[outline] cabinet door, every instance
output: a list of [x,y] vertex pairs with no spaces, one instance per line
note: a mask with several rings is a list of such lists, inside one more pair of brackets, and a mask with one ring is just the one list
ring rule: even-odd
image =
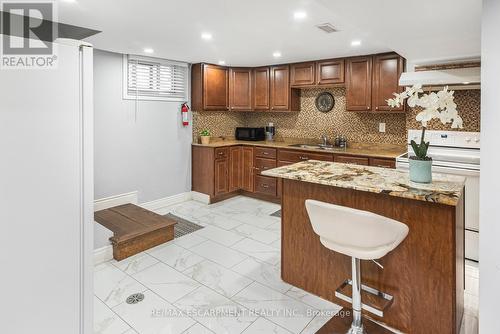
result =
[[371,111],[372,66],[372,57],[357,57],[347,59],[346,66],[347,66],[346,81],[346,93],[347,111]]
[[338,59],[336,60],[329,60],[321,61],[317,62],[316,77],[316,81],[318,85],[339,84],[345,82],[344,75],[344,59]]
[[290,67],[290,86],[311,86],[315,84],[315,62],[308,62],[304,63],[292,64]]
[[276,111],[286,111],[290,110],[290,97],[289,74],[289,66],[287,65],[271,67],[271,71],[270,78],[271,81],[270,86],[271,87],[270,94],[270,100],[271,110]]
[[254,175],[254,169],[253,160],[254,162],[253,153],[253,148],[244,146],[242,149],[242,174],[241,189],[246,191],[253,192],[254,190],[254,183],[253,179]]
[[229,92],[230,96],[229,100],[230,104],[230,109],[235,111],[242,110],[247,111],[252,109],[252,70],[247,68],[230,68],[229,88]]
[[227,193],[229,189],[228,163],[228,159],[219,159],[215,161],[215,179],[215,190],[214,192],[216,196]]
[[229,192],[235,191],[241,188],[242,174],[242,150],[240,145],[236,147],[231,147],[229,151]]
[[228,69],[224,67],[214,65],[204,64],[203,89],[203,101],[205,110],[227,110],[229,106],[228,103]]
[[396,54],[386,54],[384,55],[380,55],[374,56],[373,71],[372,98],[372,107],[373,111],[393,111],[400,112],[405,110],[404,104],[398,108],[390,108],[387,104],[386,100],[393,97],[393,93],[397,92],[399,93],[403,91],[403,87],[399,87],[399,79],[403,71],[404,63],[404,59]]
[[270,67],[262,67],[260,68],[255,68],[253,71],[253,106],[254,110],[269,110],[270,106]]

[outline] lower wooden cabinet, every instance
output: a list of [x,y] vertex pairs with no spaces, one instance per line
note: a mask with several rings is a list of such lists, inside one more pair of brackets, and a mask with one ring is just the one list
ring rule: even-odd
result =
[[254,151],[254,147],[242,146],[242,172],[241,185],[241,189],[249,192],[253,192],[254,190]]
[[214,195],[217,196],[227,193],[229,190],[229,180],[228,165],[228,161],[229,160],[226,158],[215,160],[214,166],[215,172],[215,177],[214,182],[215,186]]
[[317,160],[392,168],[395,168],[395,159],[359,156],[326,152],[316,152],[288,149],[280,149],[265,147],[257,147],[241,145],[214,148],[205,146],[192,146],[192,190],[209,195],[211,200],[218,201],[237,194],[243,191],[247,194],[256,196],[265,200],[278,201],[281,196],[282,180],[262,175],[262,171],[273,168],[287,165],[306,160]]

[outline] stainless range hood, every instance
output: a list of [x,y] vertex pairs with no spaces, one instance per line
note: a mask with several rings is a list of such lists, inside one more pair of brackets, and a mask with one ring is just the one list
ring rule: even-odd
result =
[[480,89],[480,67],[468,67],[466,68],[461,68],[430,70],[420,70],[413,72],[403,72],[399,80],[400,86],[412,86],[416,84],[421,84],[425,89],[434,90],[440,90],[444,86],[448,86],[452,89],[458,90],[471,89]]

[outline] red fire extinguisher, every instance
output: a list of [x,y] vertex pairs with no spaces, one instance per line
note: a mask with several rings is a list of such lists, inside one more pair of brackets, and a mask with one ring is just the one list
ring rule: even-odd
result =
[[182,122],[183,126],[188,126],[189,124],[189,118],[188,116],[189,108],[187,104],[187,102],[186,102],[181,105]]

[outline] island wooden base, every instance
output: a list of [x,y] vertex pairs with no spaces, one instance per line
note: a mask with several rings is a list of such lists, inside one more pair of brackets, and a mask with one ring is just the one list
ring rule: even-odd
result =
[[361,270],[362,283],[394,296],[394,302],[385,313],[383,319],[370,314],[370,317],[406,333],[428,334],[435,333],[459,333],[463,313],[464,283],[464,215],[463,196],[459,201],[457,206],[453,206],[347,189],[292,180],[283,179],[282,213],[282,280],[345,307],[351,306],[334,296],[334,291],[347,278],[351,276],[351,258],[332,251],[324,247],[312,229],[304,204],[306,199],[313,199],[372,212],[403,222],[409,227],[408,237],[392,252],[379,260],[385,269],[380,268],[372,261],[362,261]]

